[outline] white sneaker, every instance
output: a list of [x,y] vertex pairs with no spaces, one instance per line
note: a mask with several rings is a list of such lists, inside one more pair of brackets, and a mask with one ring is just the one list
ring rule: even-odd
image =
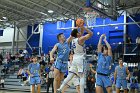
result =
[[57,92],[55,93],[61,93],[61,89],[57,89]]

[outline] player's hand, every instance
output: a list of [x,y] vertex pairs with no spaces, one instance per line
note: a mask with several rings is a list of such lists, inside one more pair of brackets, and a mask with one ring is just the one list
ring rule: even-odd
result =
[[129,80],[129,77],[126,77],[126,80]]
[[105,42],[106,41],[106,37],[105,35],[103,41]]
[[89,64],[89,67],[92,68],[94,66],[91,64]]
[[107,35],[103,34],[100,36],[102,38],[106,36]]
[[52,63],[54,63],[54,58],[51,58],[50,61]]

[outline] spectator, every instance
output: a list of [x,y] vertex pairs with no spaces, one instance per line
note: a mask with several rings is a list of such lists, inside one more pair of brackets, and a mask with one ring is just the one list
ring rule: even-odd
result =
[[133,51],[131,50],[132,48],[131,49],[132,38],[131,40],[130,36],[127,35],[126,37],[126,41],[127,47],[128,52]]
[[126,44],[128,44],[128,45],[132,43],[132,38],[131,40],[130,36],[126,35]]
[[130,79],[130,92],[133,93],[138,93],[138,87],[139,89],[138,84],[138,79],[135,75],[134,77],[134,73],[133,75]]
[[49,73],[48,73],[46,78],[47,88],[47,93],[49,93],[49,88],[51,84],[52,86],[52,93],[54,92],[53,86],[54,76],[54,69],[51,63],[49,64],[51,65],[50,69]]
[[7,66],[4,66],[1,72],[2,73],[7,74],[9,69]]
[[24,73],[23,78],[24,85],[25,85],[29,82],[29,78],[28,69],[26,69]]
[[18,79],[20,77],[21,80],[24,72],[23,67],[21,67],[18,72],[17,77]]
[[137,46],[138,54],[140,54],[140,37],[138,37],[137,36],[136,41]]
[[32,53],[32,55],[37,55],[38,54],[36,48],[34,46]]
[[0,88],[2,86],[3,89],[4,87],[4,82],[5,82],[3,78],[0,78]]
[[11,57],[9,51],[8,53],[7,51],[6,56],[7,61],[10,61]]
[[0,65],[2,65],[3,57],[1,53],[0,56]]

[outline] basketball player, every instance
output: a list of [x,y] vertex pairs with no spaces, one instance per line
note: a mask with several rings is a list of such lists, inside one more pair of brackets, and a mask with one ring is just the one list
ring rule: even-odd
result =
[[[112,86],[111,82],[109,78],[110,71],[111,67],[110,69],[112,57],[112,52],[110,44],[108,43],[106,39],[106,35],[104,34],[102,34],[99,40],[98,45],[98,58],[96,72],[97,72],[96,83],[96,93],[103,93],[103,88],[105,87],[108,93],[112,93],[112,91],[111,86]],[[103,37],[104,38],[103,42],[104,41],[106,45],[104,46],[102,46],[102,41]]]
[[[80,83],[79,80],[79,76],[75,75],[68,83],[63,89],[62,92],[63,93],[65,92],[67,88],[69,88],[73,83],[76,88],[77,93],[80,93],[80,85],[79,87]],[[69,56],[68,67],[68,71],[69,71],[72,64],[73,56],[74,53],[71,51]]]
[[40,65],[41,64],[37,63],[37,56],[33,56],[32,59],[33,63],[30,63],[28,67],[28,73],[30,76],[30,83],[32,86],[32,93],[35,93],[35,85],[37,85],[37,93],[41,93],[40,92],[41,85],[40,87],[41,81],[41,75],[40,71],[41,73],[40,69]]
[[[68,67],[67,66],[68,62],[69,52],[70,50],[69,45],[73,38],[71,35],[66,41],[64,34],[62,33],[61,33],[57,35],[57,40],[58,38],[59,43],[56,44],[50,53],[50,62],[52,62],[53,64],[54,60],[53,55],[57,49],[57,56],[56,60],[54,64],[54,93],[56,93],[56,91],[60,86],[61,81],[64,77],[64,73],[65,73]],[[79,28],[82,30],[80,30],[80,34],[83,34],[84,30],[83,28]]]
[[84,93],[84,84],[85,86],[84,81],[84,65],[83,67],[84,63],[84,54],[85,56],[84,48],[83,46],[85,41],[89,39],[93,34],[92,31],[89,30],[89,29],[82,27],[87,33],[86,35],[82,36],[81,35],[78,31],[79,30],[75,29],[71,32],[71,36],[72,36],[76,39],[73,39],[72,43],[74,51],[72,66],[71,67],[69,73],[67,77],[63,82],[59,89],[56,91],[59,93],[63,90],[64,86],[71,80],[74,75],[78,73],[78,74],[80,78],[80,93]]
[[130,76],[130,71],[129,73],[128,67],[124,66],[123,63],[123,59],[121,58],[119,58],[118,62],[119,60],[119,66],[116,66],[114,76],[114,81],[116,81],[116,93],[120,93],[120,91],[121,85],[123,87],[124,91],[124,93],[128,93],[127,88],[127,80],[129,80]]

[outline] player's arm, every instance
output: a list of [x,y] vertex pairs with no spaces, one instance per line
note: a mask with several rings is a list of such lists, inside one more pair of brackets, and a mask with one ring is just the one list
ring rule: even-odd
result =
[[80,27],[83,29],[88,33],[84,36],[81,36],[79,39],[79,43],[82,43],[80,44],[84,43],[84,41],[88,40],[91,36],[92,38],[93,32],[92,31],[84,27]]
[[81,37],[84,33],[84,27],[80,27],[80,31]]
[[112,56],[112,50],[110,45],[106,39],[106,37],[105,35],[104,41],[108,49],[108,55],[111,56]]
[[48,74],[46,74],[46,82],[48,82]]
[[55,45],[50,53],[50,62],[52,62],[53,64],[54,60],[53,56],[55,52],[57,49],[57,45]]
[[117,75],[117,70],[115,68],[114,77],[114,81],[116,81]]
[[127,79],[131,78],[130,77],[130,73],[128,69],[128,67],[126,67]]
[[32,77],[33,75],[30,73],[29,68],[27,71],[28,75]]
[[73,38],[71,35],[70,35],[68,39],[67,38],[67,43],[70,44]]
[[102,40],[105,35],[106,34],[102,34],[99,39],[99,41],[97,47],[97,51],[98,53],[101,52],[102,48]]

